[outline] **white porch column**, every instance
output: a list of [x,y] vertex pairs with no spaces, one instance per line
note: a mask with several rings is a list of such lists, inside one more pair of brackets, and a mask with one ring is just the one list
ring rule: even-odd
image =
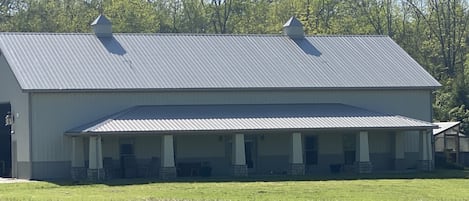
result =
[[405,168],[405,135],[403,131],[399,131],[395,133],[395,138],[394,143],[395,141],[394,154],[394,169],[397,170],[404,170]]
[[357,156],[357,171],[360,173],[368,173],[372,172],[372,165],[370,161],[369,145],[368,138],[368,132],[366,131],[360,131],[357,135],[357,151],[358,149]]
[[232,150],[233,156],[233,162],[232,160],[233,166],[233,175],[236,176],[247,176],[248,172],[247,169],[245,153],[245,143],[244,134],[235,134],[233,140]]
[[89,169],[97,169],[97,136],[90,136],[89,139]]
[[420,131],[419,132],[419,137],[420,141],[419,145],[420,161],[420,169],[424,171],[431,171],[432,169],[432,150],[431,137],[431,133],[426,131],[427,130],[422,130]]
[[97,163],[98,169],[103,169],[103,162],[102,145],[102,137],[100,136],[98,136],[96,141],[97,145]]
[[427,130],[426,131],[427,135],[427,139],[428,159],[430,163],[429,169],[430,171],[434,169],[434,141],[433,130],[431,129]]
[[162,158],[161,162],[160,177],[163,179],[171,179],[176,177],[176,170],[174,158],[175,157],[174,152],[174,139],[173,135],[165,135],[163,136],[162,137],[162,146],[161,144],[162,150],[162,154],[161,152]]
[[79,180],[85,178],[86,178],[86,170],[84,160],[84,149],[83,138],[81,137],[72,137],[72,142],[71,140],[72,145],[71,166],[71,176],[73,180]]
[[88,175],[88,179],[93,180],[100,180],[105,178],[103,166],[102,155],[102,153],[101,136],[90,136],[89,139],[89,160]]
[[304,175],[305,173],[305,165],[303,161],[303,154],[302,137],[301,133],[292,133],[291,138],[291,155],[290,174],[293,175]]
[[162,141],[162,149],[163,147],[162,154],[163,154],[162,167],[173,167],[175,166],[174,157],[174,140],[172,135],[164,135]]
[[245,147],[244,134],[235,134],[234,138],[233,151],[234,156],[233,159],[234,159],[233,161],[234,165],[246,165],[245,152]]
[[293,133],[292,136],[292,161],[290,161],[294,164],[303,164],[303,156],[302,141],[302,137],[301,133]]
[[364,131],[360,131],[358,135],[358,140],[357,140],[359,147],[359,154],[358,161],[361,162],[368,162],[370,161],[369,156],[369,149],[368,136],[368,132]]

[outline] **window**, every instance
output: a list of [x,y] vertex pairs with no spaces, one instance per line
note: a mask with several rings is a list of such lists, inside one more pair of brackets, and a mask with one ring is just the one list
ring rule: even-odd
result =
[[344,135],[343,136],[343,143],[344,157],[344,161],[345,165],[353,165],[355,161],[356,153],[356,136],[352,134],[346,134]]
[[314,165],[318,164],[318,143],[317,136],[306,136],[305,139],[305,144],[304,148],[305,152],[305,164],[308,165]]
[[120,155],[133,155],[134,153],[134,148],[133,144],[121,144],[120,147]]

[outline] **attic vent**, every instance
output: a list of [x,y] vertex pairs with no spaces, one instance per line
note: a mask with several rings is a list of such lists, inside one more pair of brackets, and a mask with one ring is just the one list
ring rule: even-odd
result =
[[300,39],[304,38],[304,32],[302,23],[296,18],[295,17],[291,17],[283,26],[283,33],[293,39]]
[[96,36],[99,37],[112,37],[112,24],[105,16],[101,14],[91,23],[91,25]]

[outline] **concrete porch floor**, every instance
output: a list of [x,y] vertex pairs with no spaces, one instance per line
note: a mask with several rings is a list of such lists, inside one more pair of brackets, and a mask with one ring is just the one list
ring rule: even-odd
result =
[[23,179],[10,178],[6,178],[0,177],[0,184],[3,183],[12,183],[27,182],[33,182],[35,181]]

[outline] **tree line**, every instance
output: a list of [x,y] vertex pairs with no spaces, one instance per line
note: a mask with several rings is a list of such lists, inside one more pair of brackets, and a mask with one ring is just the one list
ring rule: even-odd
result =
[[202,33],[231,34],[280,34],[282,25],[292,16],[296,16],[303,24],[307,35],[339,34],[346,35],[388,35],[402,47],[444,86],[434,93],[435,99],[433,104],[435,121],[462,121],[464,129],[469,129],[469,67],[467,43],[468,36],[469,6],[467,0],[131,0],[0,0],[0,31],[7,32],[91,32],[89,25],[101,12],[113,21],[113,31],[118,32]]

